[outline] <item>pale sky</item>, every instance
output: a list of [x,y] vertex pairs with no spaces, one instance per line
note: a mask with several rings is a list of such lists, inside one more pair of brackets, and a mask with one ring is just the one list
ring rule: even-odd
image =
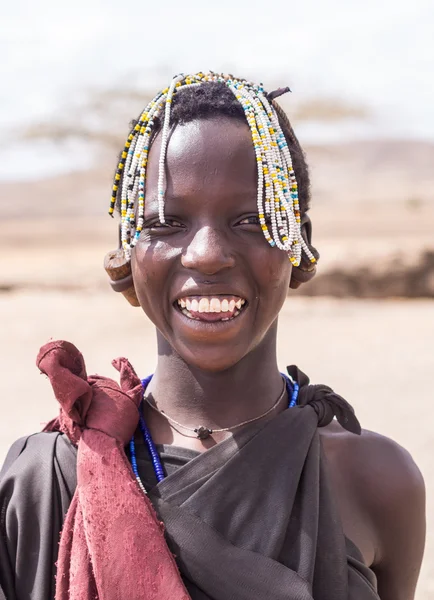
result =
[[[251,2],[221,0],[217,2],[168,0],[164,2],[139,2],[135,0],[76,0],[72,3],[63,3],[53,0],[14,0],[1,6],[0,49],[3,60],[0,64],[0,129],[3,143],[0,147],[0,178],[13,178],[23,148],[10,147],[8,131],[23,121],[31,122],[65,108],[70,100],[91,86],[138,85],[153,88],[156,73],[166,72],[166,80],[174,73],[202,70],[228,71],[273,85],[290,84],[297,99],[325,94],[372,107],[374,121],[354,131],[357,136],[417,137],[434,140],[434,86],[430,83],[434,72],[434,45],[433,41],[434,5],[433,0],[366,0],[357,3],[350,0],[314,0]],[[343,130],[305,131],[310,138],[333,138],[349,134]],[[56,170],[56,157],[51,156],[51,168]]]

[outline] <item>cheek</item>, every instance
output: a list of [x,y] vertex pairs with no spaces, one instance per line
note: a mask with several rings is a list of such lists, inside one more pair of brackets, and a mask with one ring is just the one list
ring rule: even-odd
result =
[[265,287],[270,290],[277,291],[280,287],[286,296],[292,270],[292,266],[286,254],[278,249],[271,249],[261,256],[259,268],[258,270],[261,275],[261,280],[264,286]]
[[169,273],[174,262],[179,254],[180,250],[163,241],[152,243],[146,240],[139,242],[132,252],[132,271],[135,288],[139,295],[139,299],[145,299],[156,294],[160,294],[170,280]]
[[267,247],[261,251],[257,245],[256,252],[250,253],[256,266],[254,266],[258,288],[258,302],[256,307],[257,311],[255,318],[257,327],[257,333],[261,336],[275,321],[287,297],[292,267],[287,254],[277,249]]
[[286,261],[284,264],[276,265],[269,265],[268,275],[269,283],[270,287],[275,290],[281,287],[286,289],[289,285],[289,282],[291,270],[291,265],[287,266]]

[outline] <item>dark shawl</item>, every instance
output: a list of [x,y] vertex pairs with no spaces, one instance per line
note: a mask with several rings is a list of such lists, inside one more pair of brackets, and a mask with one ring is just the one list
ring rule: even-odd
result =
[[[193,459],[151,490],[150,497],[165,524],[168,543],[175,556],[190,595],[194,600],[378,600],[374,575],[363,563],[360,553],[344,536],[332,492],[317,427],[328,419],[330,409],[350,428],[355,424],[352,415],[338,397],[332,398],[330,388],[309,386],[302,380],[301,406],[285,411],[267,423],[251,426]],[[54,596],[53,567],[56,557],[58,533],[74,488],[75,450],[62,434],[45,432],[16,443],[11,450],[2,473],[0,489],[1,513],[0,562],[0,583],[6,600],[48,600]]]

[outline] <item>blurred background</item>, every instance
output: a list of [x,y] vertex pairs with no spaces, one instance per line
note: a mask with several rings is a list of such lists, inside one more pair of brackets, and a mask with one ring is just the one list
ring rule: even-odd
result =
[[3,5],[0,26],[0,404],[0,462],[14,439],[37,430],[58,411],[47,383],[33,364],[39,347],[50,338],[65,338],[75,343],[85,355],[89,371],[111,374],[110,359],[126,354],[143,376],[155,367],[154,330],[143,314],[110,291],[102,266],[103,256],[117,245],[116,223],[107,216],[112,174],[131,119],[137,116],[147,100],[177,72],[224,71],[265,83],[268,90],[289,84],[293,93],[280,98],[306,151],[311,170],[314,241],[321,254],[319,273],[313,282],[290,295],[281,315],[279,351],[281,366],[295,362],[317,382],[328,383],[354,405],[364,427],[391,437],[409,450],[425,475],[428,494],[428,546],[416,599],[434,599],[434,470],[433,395],[434,355],[434,132],[433,39],[434,3],[430,0],[369,0],[355,4],[343,0],[263,3],[222,0],[214,3],[169,0],[159,3],[76,0],[72,3],[17,1]]

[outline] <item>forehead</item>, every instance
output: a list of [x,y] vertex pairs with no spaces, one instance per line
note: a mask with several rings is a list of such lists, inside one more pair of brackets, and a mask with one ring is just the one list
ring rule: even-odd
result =
[[[256,160],[249,126],[240,120],[229,118],[215,118],[198,120],[175,126],[169,137],[165,165],[166,196],[187,196],[206,189],[207,193],[226,194],[250,194],[257,188],[257,179]],[[158,181],[158,171],[161,147],[161,131],[156,137],[150,149],[147,177],[147,199],[151,201],[156,193]]]

